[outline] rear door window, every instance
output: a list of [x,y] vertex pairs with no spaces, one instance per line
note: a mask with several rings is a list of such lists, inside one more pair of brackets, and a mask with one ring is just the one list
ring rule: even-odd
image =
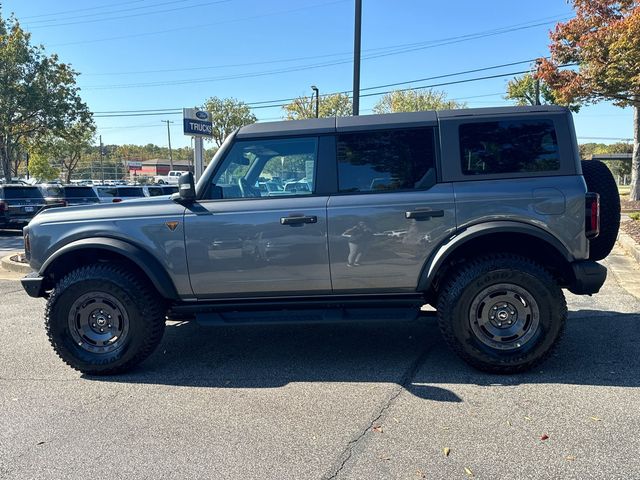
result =
[[369,193],[412,190],[428,188],[435,183],[435,152],[434,129],[430,127],[411,129],[347,133],[337,135],[337,152],[339,192],[350,193],[356,192]]
[[552,120],[509,120],[505,121],[484,122],[461,124],[459,128],[460,147],[462,174],[467,175],[480,175],[501,174],[525,172],[535,172],[556,171],[560,169],[560,159],[556,131]]
[[123,197],[141,197],[145,196],[142,187],[137,188],[135,187],[133,188],[119,188],[118,191],[118,196]]

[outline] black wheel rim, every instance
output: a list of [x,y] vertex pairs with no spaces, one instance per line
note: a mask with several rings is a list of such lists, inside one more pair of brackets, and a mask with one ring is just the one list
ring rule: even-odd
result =
[[107,354],[121,348],[125,341],[129,331],[129,318],[126,310],[121,302],[111,294],[100,292],[90,292],[78,298],[71,307],[68,318],[69,329],[76,345],[86,351],[97,354]]
[[534,338],[540,327],[540,317],[538,304],[529,292],[518,285],[504,283],[489,286],[476,295],[472,301],[469,315],[470,327],[477,339],[483,344],[493,349],[508,351],[522,348]]

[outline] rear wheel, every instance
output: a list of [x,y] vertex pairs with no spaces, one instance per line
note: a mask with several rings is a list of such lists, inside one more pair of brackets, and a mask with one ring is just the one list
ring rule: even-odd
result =
[[465,265],[449,276],[440,292],[437,309],[440,329],[450,347],[469,364],[481,370],[496,373],[512,373],[524,371],[543,361],[550,353],[562,334],[567,314],[566,302],[561,290],[551,275],[541,266],[525,258],[513,255],[498,254],[486,256]]
[[121,373],[139,363],[151,354],[162,338],[165,324],[165,312],[160,298],[146,283],[123,267],[104,264],[97,264],[80,268],[68,274],[57,284],[48,300],[45,317],[45,324],[50,341],[57,354],[71,367],[84,373],[97,375]]
[[617,238],[620,224],[620,198],[616,182],[609,168],[602,162],[595,160],[582,161],[583,175],[586,183],[588,191],[598,193],[600,197],[600,232],[598,236],[590,240],[590,248],[589,259],[597,261],[606,258],[613,248]]

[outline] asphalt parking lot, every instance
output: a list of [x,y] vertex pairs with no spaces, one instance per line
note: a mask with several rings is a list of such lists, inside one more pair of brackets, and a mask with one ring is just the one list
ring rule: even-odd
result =
[[[566,336],[554,356],[539,369],[524,375],[497,376],[480,373],[466,366],[443,345],[433,317],[412,324],[275,327],[232,327],[208,329],[187,323],[171,323],[157,352],[131,374],[108,378],[86,377],[64,366],[48,345],[42,324],[44,301],[27,297],[16,280],[0,281],[0,479],[172,478],[255,479],[498,478],[640,478],[640,313],[640,301],[620,286],[625,279],[611,274],[602,292],[593,298],[567,295],[571,311]],[[0,234],[0,244],[18,239]],[[628,262],[617,253],[616,262]]]

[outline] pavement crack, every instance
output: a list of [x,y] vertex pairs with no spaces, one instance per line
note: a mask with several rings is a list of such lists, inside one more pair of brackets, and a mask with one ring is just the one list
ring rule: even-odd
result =
[[344,469],[346,465],[352,457],[357,446],[380,420],[404,390],[408,387],[418,371],[422,367],[435,344],[433,343],[425,348],[408,367],[405,371],[397,385],[383,403],[377,410],[373,419],[368,422],[367,426],[363,429],[353,438],[349,442],[339,457],[338,465],[328,474],[322,477],[325,480],[333,480],[337,478]]

